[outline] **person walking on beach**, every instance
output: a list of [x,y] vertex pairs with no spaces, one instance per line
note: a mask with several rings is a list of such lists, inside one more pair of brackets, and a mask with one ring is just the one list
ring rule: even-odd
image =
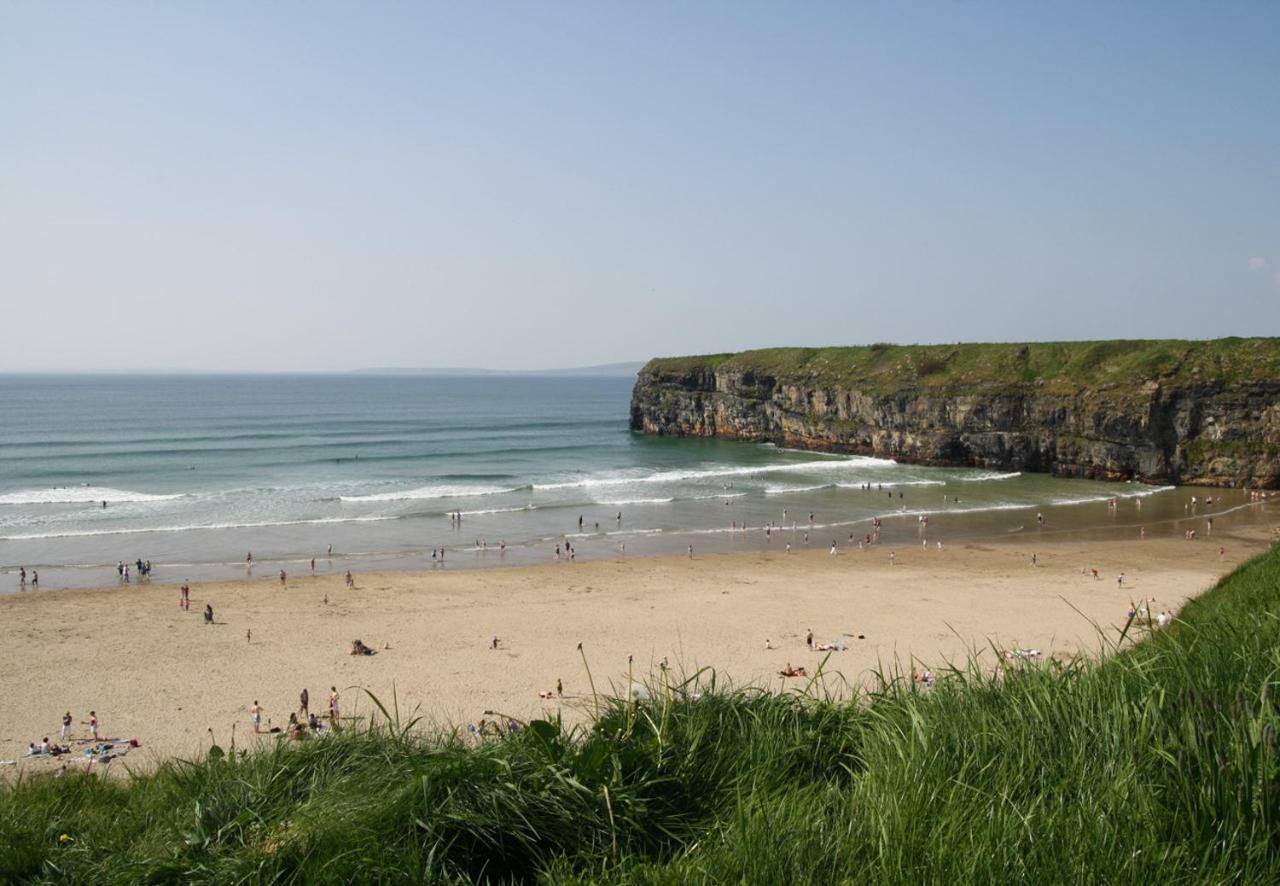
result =
[[304,717],[309,714],[309,691],[304,687],[300,694],[300,699],[301,711]]
[[310,570],[313,574],[315,570],[315,559],[313,556],[310,560]]
[[38,571],[33,568],[31,582],[33,590],[38,589],[39,580]]
[[806,646],[811,649],[813,648],[813,633],[812,629],[808,629],[806,636]]
[[69,741],[72,732],[73,718],[71,712],[67,711],[63,716],[62,720],[61,735],[63,742]]
[[693,557],[693,546],[689,544],[688,549],[688,556],[691,560]]
[[253,727],[255,733],[261,733],[261,721],[264,708],[260,705],[259,701],[255,699],[249,710]]
[[354,588],[354,580],[351,572],[349,570],[346,572],[345,579],[346,587],[350,589]]
[[93,740],[98,742],[99,738],[99,722],[95,711],[91,710],[90,715],[90,719],[88,723]]
[[20,587],[25,588],[27,576],[26,572],[25,567],[20,567]]
[[212,607],[210,603],[207,603],[203,615],[205,624],[214,624],[214,615]]
[[328,700],[328,706],[330,723],[332,728],[337,729],[340,717],[339,704],[339,694],[335,686],[331,686],[331,690]]
[[286,583],[287,579],[287,575],[285,570],[281,568],[279,575],[280,582],[283,587]]

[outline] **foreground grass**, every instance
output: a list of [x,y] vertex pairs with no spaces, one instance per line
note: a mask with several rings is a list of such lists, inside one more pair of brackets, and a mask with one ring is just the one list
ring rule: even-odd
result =
[[1000,680],[976,668],[947,675],[929,692],[917,692],[909,681],[888,680],[868,705],[848,706],[808,696],[717,689],[707,681],[661,688],[638,706],[611,701],[591,728],[571,733],[547,721],[477,746],[393,724],[241,757],[175,763],[128,781],[82,776],[30,778],[0,792],[0,882],[366,882],[370,881],[741,882],[761,883],[1033,881],[1262,883],[1280,880],[1277,674],[1280,670],[1280,551],[1248,562],[1184,611],[1180,623],[1101,663],[1015,667]]

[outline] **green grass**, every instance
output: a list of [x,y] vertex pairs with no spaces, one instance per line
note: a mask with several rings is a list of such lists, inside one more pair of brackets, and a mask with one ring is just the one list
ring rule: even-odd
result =
[[1111,390],[1124,397],[1138,394],[1143,383],[1154,380],[1167,385],[1224,385],[1273,381],[1280,377],[1280,338],[1226,338],[1200,341],[1165,340],[927,345],[874,345],[858,347],[764,349],[739,353],[653,359],[642,369],[641,378],[660,379],[717,371],[734,372],[788,381],[858,389],[873,395],[924,389],[1014,390],[1029,387],[1049,393],[1078,394],[1082,389]]
[[388,720],[325,740],[251,754],[175,763],[131,779],[28,777],[0,792],[0,881],[76,883],[191,882],[533,882],[699,883],[962,882],[1266,883],[1280,881],[1280,551],[1251,560],[1184,611],[1175,626],[1100,659],[1011,667],[1001,680],[976,666],[943,675],[934,690],[919,692],[910,681],[887,679],[865,704],[836,703],[819,691],[779,694],[724,688],[705,672],[688,684],[656,686],[651,700],[636,704],[607,700],[597,721],[578,731],[539,721],[518,734],[473,745]]

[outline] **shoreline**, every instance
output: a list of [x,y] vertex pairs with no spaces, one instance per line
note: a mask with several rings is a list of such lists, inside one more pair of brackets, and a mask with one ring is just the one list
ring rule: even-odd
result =
[[[815,641],[847,643],[848,650],[831,654],[825,670],[857,684],[876,663],[924,661],[932,667],[986,645],[1041,648],[1044,658],[1095,652],[1095,627],[1121,624],[1130,600],[1154,599],[1152,611],[1175,610],[1243,560],[1269,547],[1273,532],[1259,513],[1252,519],[1226,519],[1211,539],[1082,537],[1080,531],[961,540],[944,548],[881,544],[860,550],[762,551],[601,559],[498,568],[357,574],[353,591],[337,576],[262,579],[204,583],[193,586],[189,613],[177,609],[177,584],[149,584],[2,595],[0,609],[11,639],[0,650],[0,668],[29,677],[0,698],[0,760],[16,759],[29,742],[55,737],[65,709],[79,722],[96,709],[107,735],[138,739],[142,746],[123,760],[130,768],[199,753],[214,738],[225,747],[234,732],[240,746],[273,741],[252,732],[246,708],[259,699],[273,725],[284,725],[304,686],[322,715],[330,685],[339,687],[344,718],[366,716],[374,708],[364,689],[443,728],[474,722],[491,709],[522,719],[549,713],[580,721],[590,689],[577,646],[581,642],[600,691],[626,693],[628,674],[650,675],[665,658],[677,673],[708,666],[737,685],[794,686],[776,673],[787,663],[813,671],[826,653],[806,649],[803,635],[813,629]],[[378,651],[369,658],[347,654],[355,638]],[[568,699],[538,698],[561,679]],[[199,610],[210,601],[218,624],[204,626]],[[17,770],[49,768],[50,761],[18,762]]]
[[[621,544],[627,557],[671,556],[683,551],[688,543],[712,553],[759,553],[778,549],[815,531],[820,538],[833,538],[843,545],[852,543],[878,519],[883,522],[882,540],[902,545],[919,536],[918,516],[933,521],[923,527],[929,536],[954,543],[992,537],[1040,537],[1053,533],[1110,532],[1122,526],[1149,529],[1154,535],[1185,523],[1187,528],[1203,528],[1206,518],[1218,519],[1244,511],[1264,512],[1274,501],[1267,492],[1255,498],[1243,490],[1230,502],[1222,495],[1212,504],[1179,514],[1169,510],[1169,499],[1154,503],[1165,509],[1144,519],[1140,501],[1147,496],[1182,492],[1186,487],[1154,487],[1146,493],[1115,492],[1127,513],[1105,508],[1106,496],[1075,501],[956,509],[921,504],[852,519],[774,527],[770,538],[762,525],[688,528],[601,528],[562,532],[533,541],[515,542],[501,550],[496,539],[487,547],[447,539],[463,533],[462,524],[433,528],[433,536],[445,536],[449,558],[444,571],[522,568],[553,562],[551,551],[558,544],[571,540],[582,561],[616,560]],[[345,571],[410,573],[439,570],[427,546],[335,552],[329,555],[268,552],[265,556],[248,536],[242,545],[259,552],[250,567],[240,560],[157,559],[155,565],[164,583],[261,580],[252,574],[255,567],[273,575],[280,569],[300,573],[313,560],[316,575],[343,575]],[[105,563],[72,563],[57,565],[27,561],[26,570],[40,570],[42,593],[61,589],[124,588],[139,584],[113,581],[115,567]],[[18,562],[0,568],[0,596],[33,591],[18,586]],[[1002,515],[1029,517],[1038,511],[1048,515],[1048,525],[996,526]],[[236,533],[244,530],[229,528],[202,531]],[[462,538],[468,538],[473,530],[468,526]],[[1096,510],[1085,517],[1087,507]]]

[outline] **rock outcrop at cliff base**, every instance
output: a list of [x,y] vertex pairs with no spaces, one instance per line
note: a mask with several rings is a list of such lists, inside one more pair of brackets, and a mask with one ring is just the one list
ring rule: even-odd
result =
[[920,464],[1047,472],[1061,476],[1162,483],[1275,488],[1280,484],[1280,338],[1200,341],[1133,341],[925,346],[876,345],[859,348],[781,349],[649,361],[638,374],[631,405],[630,428],[649,434],[707,437],[774,443],[799,448],[869,455]]

